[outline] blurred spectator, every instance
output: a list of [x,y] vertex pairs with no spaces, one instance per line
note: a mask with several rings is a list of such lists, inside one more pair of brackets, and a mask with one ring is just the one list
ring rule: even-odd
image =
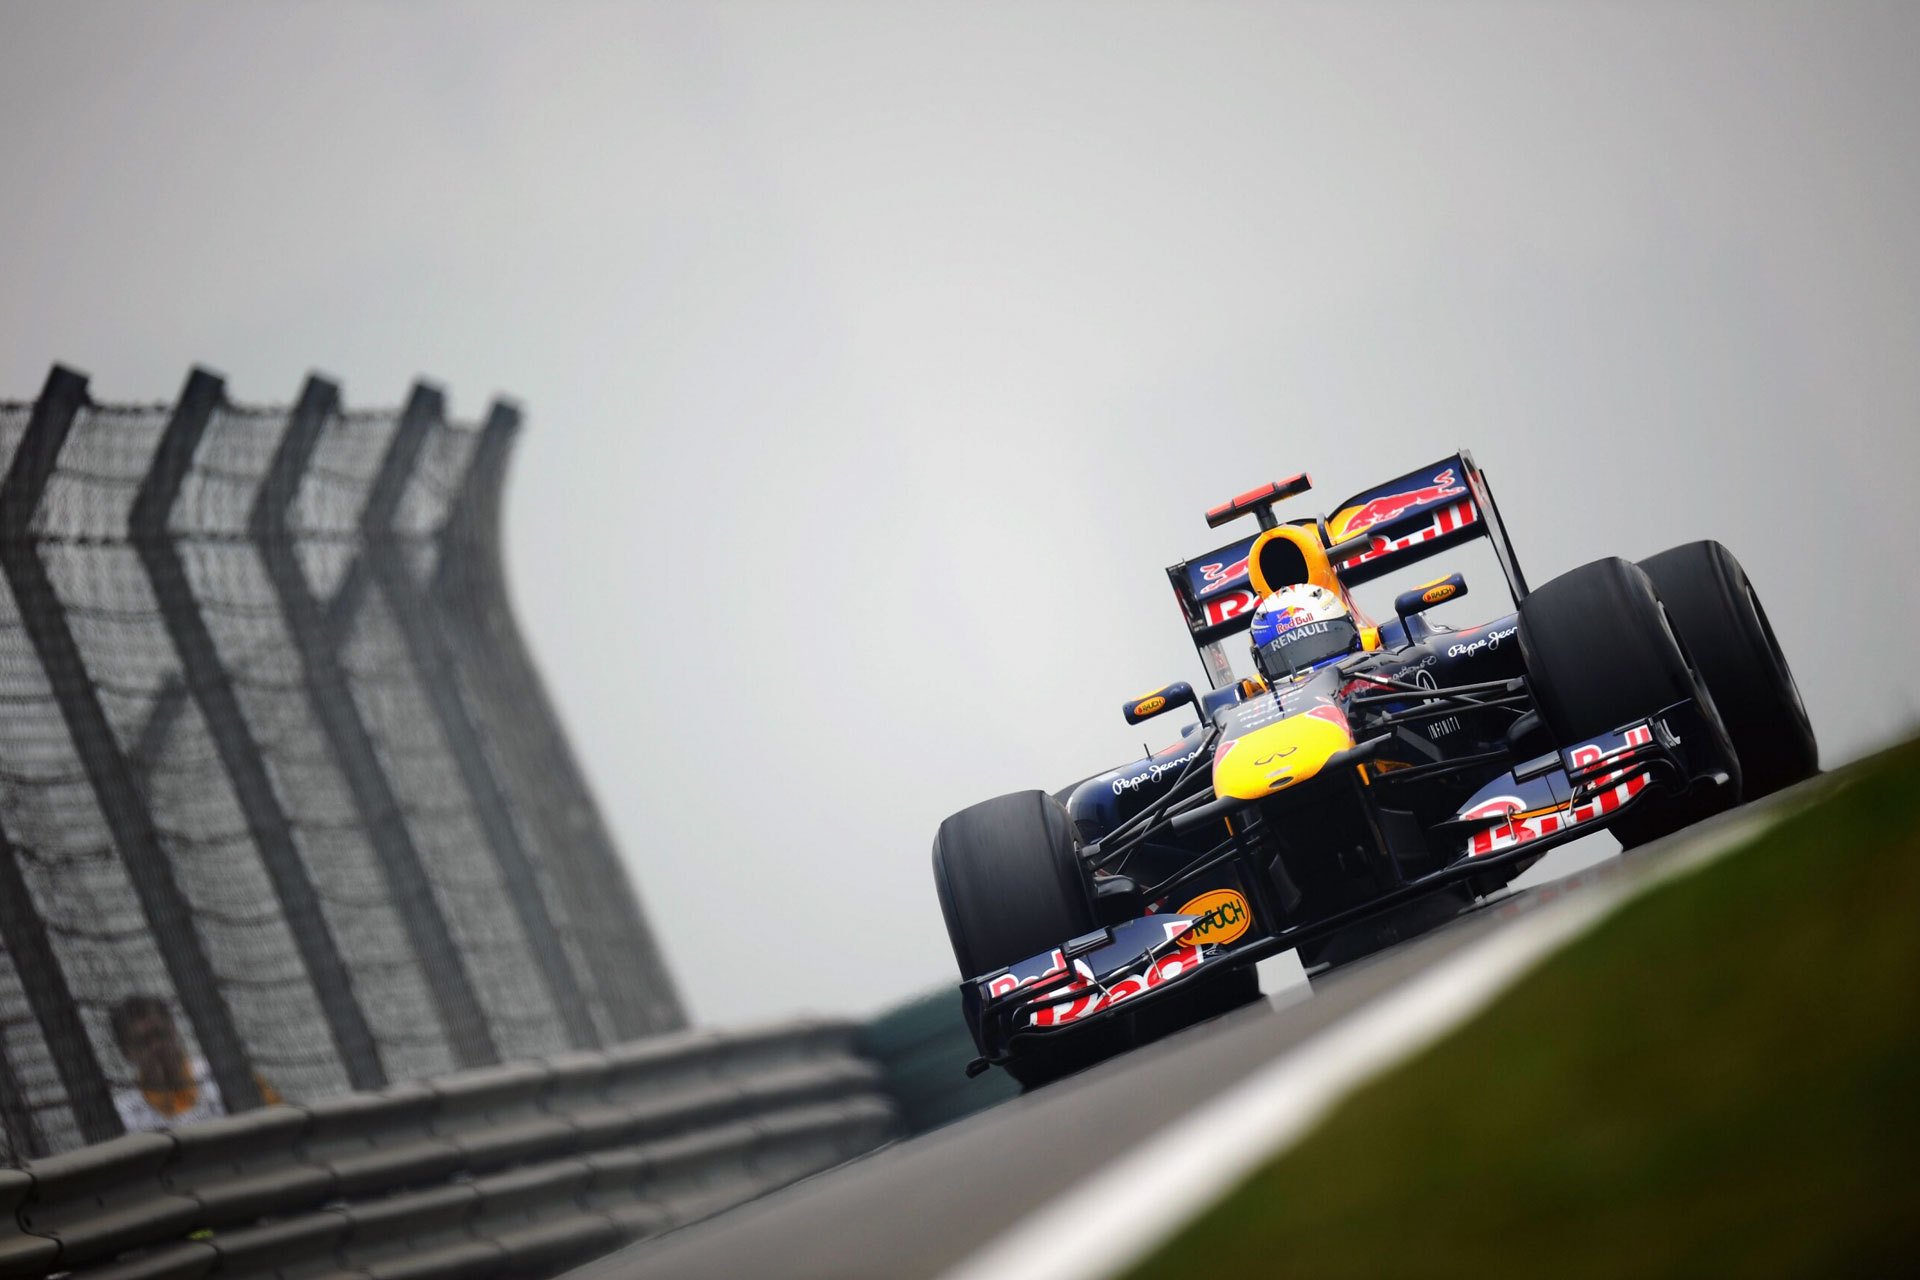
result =
[[[220,1090],[204,1058],[189,1055],[168,1005],[158,997],[143,994],[126,997],[114,1006],[109,1017],[116,1044],[135,1073],[136,1087],[114,1090],[115,1107],[127,1132],[135,1132],[187,1125],[228,1114]],[[282,1101],[276,1091],[260,1080],[261,1099],[270,1104]]]

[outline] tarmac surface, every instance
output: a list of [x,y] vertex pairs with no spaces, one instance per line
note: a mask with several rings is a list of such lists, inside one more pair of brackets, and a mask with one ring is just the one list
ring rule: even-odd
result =
[[1487,900],[1425,935],[1305,981],[1290,953],[1262,966],[1263,1000],[927,1134],[893,1145],[703,1222],[634,1246],[571,1273],[574,1280],[652,1280],[669,1277],[932,1277],[941,1273],[1056,1195],[1268,1062],[1378,998],[1440,958],[1498,930],[1540,906],[1661,858],[1686,842],[1679,836],[1624,859],[1608,856],[1603,844],[1551,866],[1546,860],[1505,895]]

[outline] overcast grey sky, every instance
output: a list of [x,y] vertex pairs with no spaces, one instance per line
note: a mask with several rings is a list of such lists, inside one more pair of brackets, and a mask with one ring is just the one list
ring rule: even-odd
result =
[[[1916,723],[1914,557],[1920,550],[1920,5],[1606,3],[34,4],[0,2],[0,396],[30,397],[56,358],[90,372],[101,399],[168,399],[195,360],[224,371],[237,398],[287,400],[311,367],[343,379],[350,404],[396,403],[416,373],[440,379],[469,416],[502,390],[531,414],[509,501],[510,572],[521,615],[698,1017],[728,1023],[803,1009],[863,1012],[954,977],[926,862],[942,816],[993,793],[1066,782],[1138,751],[1117,701],[1171,678],[1201,679],[1160,569],[1212,544],[1200,511],[1259,480],[1310,469],[1321,504],[1467,445],[1489,471],[1531,577],[1716,535],[1746,562],[1796,666],[1829,762],[1847,758]],[[1464,612],[1496,608],[1496,581],[1480,570]]]

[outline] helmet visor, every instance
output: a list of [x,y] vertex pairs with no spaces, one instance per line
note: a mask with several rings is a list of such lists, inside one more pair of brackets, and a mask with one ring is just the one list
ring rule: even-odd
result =
[[1288,678],[1321,663],[1357,650],[1361,646],[1358,628],[1350,618],[1336,618],[1302,624],[1281,632],[1270,642],[1255,649],[1255,662],[1262,675],[1271,680]]

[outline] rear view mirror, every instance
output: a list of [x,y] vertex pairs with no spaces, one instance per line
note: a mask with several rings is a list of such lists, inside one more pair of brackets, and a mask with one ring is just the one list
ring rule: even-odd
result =
[[1189,705],[1205,720],[1200,704],[1191,685],[1181,680],[1123,704],[1123,715],[1129,725],[1135,725],[1180,705]]
[[1457,572],[1401,593],[1395,600],[1395,613],[1404,622],[1410,616],[1422,613],[1427,609],[1446,602],[1464,597],[1467,593],[1467,585],[1462,575]]

